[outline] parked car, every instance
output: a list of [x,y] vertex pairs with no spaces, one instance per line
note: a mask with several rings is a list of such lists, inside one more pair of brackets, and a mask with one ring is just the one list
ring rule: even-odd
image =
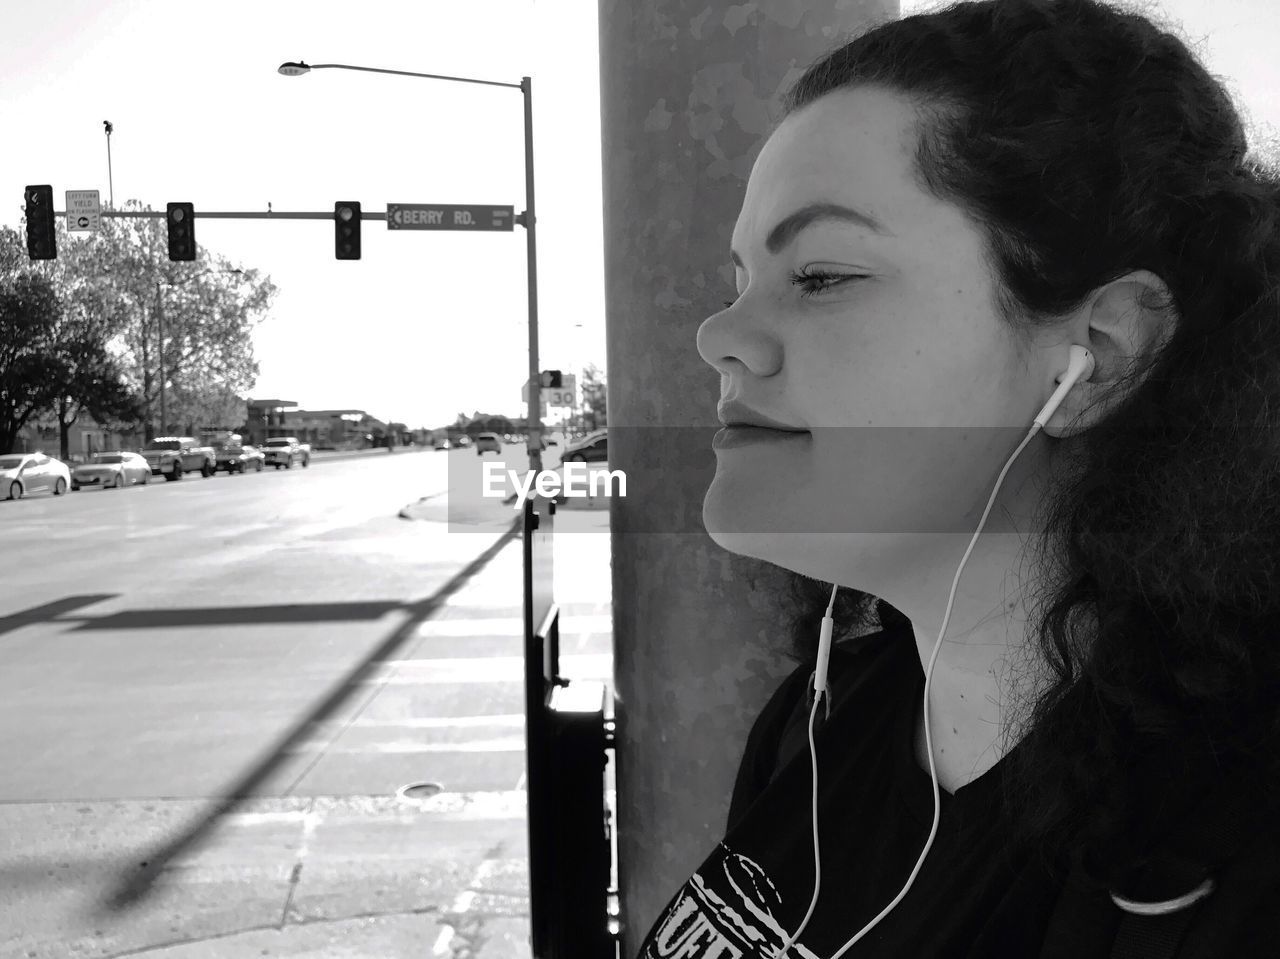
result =
[[500,454],[502,451],[502,441],[498,434],[491,432],[484,432],[477,435],[474,445],[477,455],[482,455],[487,451],[492,451]]
[[167,481],[179,480],[185,472],[198,472],[206,478],[214,474],[216,467],[216,455],[212,447],[201,446],[194,437],[157,437],[141,452],[153,475],[164,475]]
[[71,490],[78,490],[86,486],[94,486],[119,489],[129,485],[150,483],[151,469],[144,457],[132,452],[101,452],[93,455],[88,462],[74,466],[71,470]]
[[67,492],[71,483],[70,469],[66,464],[43,453],[33,453],[0,455],[0,488],[6,499],[19,499],[31,492],[50,491],[55,495],[61,495]]
[[595,461],[607,461],[607,430],[597,430],[567,444],[564,448],[561,458],[561,462],[578,461],[582,462]]
[[451,447],[451,443],[447,437],[438,437],[433,442],[433,450],[449,450]]
[[311,445],[300,443],[297,437],[289,436],[267,438],[261,448],[266,457],[265,461],[266,465],[273,466],[277,469],[283,468],[291,469],[296,462],[304,467],[308,467],[311,453]]
[[264,467],[266,457],[262,451],[250,445],[225,445],[216,448],[216,463],[215,468],[219,470],[225,470],[229,473],[243,473],[249,470],[260,472]]
[[472,440],[468,435],[462,434],[457,437],[453,442],[454,447],[468,447],[472,445]]

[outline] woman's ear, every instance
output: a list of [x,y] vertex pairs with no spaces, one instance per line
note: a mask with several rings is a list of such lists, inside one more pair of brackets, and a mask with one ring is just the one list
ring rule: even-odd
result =
[[1090,428],[1103,418],[1137,385],[1138,381],[1121,382],[1136,362],[1149,360],[1165,344],[1176,328],[1178,317],[1168,287],[1161,278],[1149,271],[1141,270],[1131,272],[1098,288],[1088,299],[1065,328],[1069,334],[1067,341],[1054,349],[1054,358],[1061,351],[1061,361],[1046,387],[1046,402],[1065,372],[1070,346],[1078,341],[1094,354],[1095,363],[1092,375],[1077,382],[1045,425],[1043,432],[1057,438],[1073,436]]

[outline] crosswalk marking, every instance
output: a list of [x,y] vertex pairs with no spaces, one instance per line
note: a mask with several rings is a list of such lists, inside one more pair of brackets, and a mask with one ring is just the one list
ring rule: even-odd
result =
[[375,797],[343,796],[318,796],[309,802],[307,809],[276,811],[230,812],[220,819],[220,826],[247,828],[285,823],[310,824],[329,814],[348,813],[358,807],[362,824],[381,816],[399,819],[407,814],[448,815],[452,817],[482,819],[523,819],[527,812],[527,792],[523,790],[502,790],[498,791],[444,792],[421,799],[398,798],[380,795]]
[[323,740],[304,741],[290,748],[287,752],[296,754],[322,751],[328,754],[366,754],[474,753],[523,752],[526,747],[525,737],[521,736],[496,739],[477,740],[455,743],[428,743],[412,741],[400,741],[365,743],[349,746],[335,745]]
[[[522,656],[499,657],[489,657],[393,660],[379,664],[380,668],[374,675],[361,681],[361,685],[415,685],[512,682],[524,680],[524,660]],[[583,654],[579,655],[561,655],[560,660],[560,674],[569,678],[599,679],[612,677],[613,659],[612,654]]]
[[[482,619],[447,619],[426,621],[418,629],[418,634],[445,637],[499,636],[508,635],[518,639],[523,636],[524,624],[522,618],[503,618]],[[607,633],[612,631],[612,616],[570,616],[561,615],[560,633],[597,632]]]
[[526,716],[522,713],[453,717],[414,717],[383,719],[358,719],[348,723],[342,720],[329,720],[316,726],[340,726],[354,728],[452,729],[457,728],[502,727],[524,728]]
[[125,530],[124,538],[127,542],[140,539],[146,539],[172,535],[185,532],[193,528],[190,524],[174,524],[168,525]]

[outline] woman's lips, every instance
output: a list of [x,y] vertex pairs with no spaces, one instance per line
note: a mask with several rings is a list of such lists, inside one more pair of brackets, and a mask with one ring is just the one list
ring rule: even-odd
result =
[[713,436],[712,447],[717,450],[734,448],[750,444],[765,443],[783,443],[811,436],[807,431],[798,431],[784,430],[745,424],[726,425]]

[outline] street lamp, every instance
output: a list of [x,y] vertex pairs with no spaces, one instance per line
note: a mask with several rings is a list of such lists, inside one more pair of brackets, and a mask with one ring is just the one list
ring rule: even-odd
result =
[[161,292],[162,284],[172,287],[182,286],[204,275],[213,273],[242,275],[244,271],[238,268],[220,270],[206,269],[193,274],[178,282],[156,280],[156,309],[158,333],[158,351],[160,390],[160,435],[168,435],[166,397],[165,342],[163,303]]
[[507,87],[521,90],[523,95],[526,196],[526,211],[515,220],[526,228],[528,272],[528,336],[529,384],[527,426],[527,447],[531,470],[541,470],[541,424],[540,407],[541,396],[538,351],[536,251],[531,92],[531,78],[527,76],[518,84],[441,75],[337,64],[308,64],[297,61],[280,64],[277,72],[286,76],[299,76],[314,70],[331,68]]

